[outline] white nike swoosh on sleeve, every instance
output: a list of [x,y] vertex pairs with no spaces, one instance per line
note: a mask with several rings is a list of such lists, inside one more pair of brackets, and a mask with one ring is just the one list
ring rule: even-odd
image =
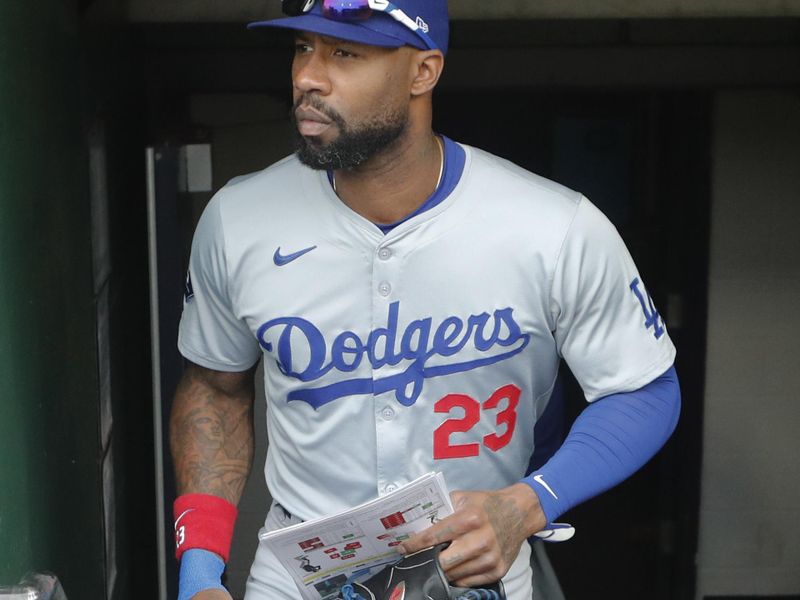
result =
[[542,486],[556,499],[558,499],[558,497],[552,489],[543,479],[543,475],[537,475],[532,478]]

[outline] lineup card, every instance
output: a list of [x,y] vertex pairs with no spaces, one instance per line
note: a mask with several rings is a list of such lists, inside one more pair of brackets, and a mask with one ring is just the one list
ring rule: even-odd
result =
[[293,577],[305,600],[330,600],[336,598],[341,587],[354,572],[366,577],[368,573],[400,559],[395,547],[412,534],[422,530],[444,517],[454,513],[443,475],[439,473],[428,473],[391,493],[339,514],[308,521],[286,528],[262,534],[259,538],[276,556]]

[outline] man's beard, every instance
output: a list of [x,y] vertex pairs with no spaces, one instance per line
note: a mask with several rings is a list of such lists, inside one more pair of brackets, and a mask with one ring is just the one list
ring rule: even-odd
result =
[[399,111],[389,112],[355,129],[348,126],[342,116],[313,97],[300,99],[295,107],[304,102],[327,116],[338,127],[339,135],[332,143],[322,144],[316,140],[303,137],[299,132],[293,110],[294,137],[297,155],[302,163],[313,169],[320,170],[349,170],[360,166],[398,140],[405,130],[408,122],[408,113]]

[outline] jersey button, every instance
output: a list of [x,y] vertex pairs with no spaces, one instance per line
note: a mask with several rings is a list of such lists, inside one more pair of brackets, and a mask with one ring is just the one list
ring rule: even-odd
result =
[[397,485],[393,483],[389,483],[384,489],[385,493],[390,493],[398,489]]
[[386,297],[390,295],[392,289],[391,285],[387,282],[384,281],[379,284],[378,289],[380,295],[384,297]]
[[390,249],[386,248],[381,248],[378,252],[378,256],[381,260],[385,261],[389,260],[392,256],[392,252]]
[[388,421],[392,420],[395,416],[395,411],[390,407],[386,407],[382,410],[381,414],[382,418],[386,421]]

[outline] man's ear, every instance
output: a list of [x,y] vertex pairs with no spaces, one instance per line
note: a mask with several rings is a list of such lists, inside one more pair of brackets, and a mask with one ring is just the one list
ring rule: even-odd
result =
[[443,55],[440,50],[419,51],[413,63],[412,81],[411,90],[412,96],[421,96],[430,92],[435,88],[440,78],[443,71],[445,60]]

